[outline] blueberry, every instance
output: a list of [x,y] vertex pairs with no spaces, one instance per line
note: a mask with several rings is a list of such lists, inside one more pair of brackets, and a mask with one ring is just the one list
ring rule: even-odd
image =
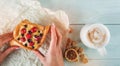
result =
[[42,35],[44,34],[40,33],[40,37],[44,36]]
[[39,44],[40,42],[41,41],[36,42]]
[[37,32],[40,33],[40,31]]
[[27,28],[27,25],[24,25],[25,28]]
[[23,45],[27,47],[27,43],[26,43]]
[[31,47],[34,49],[34,46]]
[[34,35],[35,38],[37,38],[37,35]]
[[28,33],[31,34],[32,33],[29,29]]
[[17,38],[17,40],[20,40],[20,38]]
[[32,40],[30,39],[26,40],[30,43]]
[[24,34],[21,34],[21,36],[24,36]]

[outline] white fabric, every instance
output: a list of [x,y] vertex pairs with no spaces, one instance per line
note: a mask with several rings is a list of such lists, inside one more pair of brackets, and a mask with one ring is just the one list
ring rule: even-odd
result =
[[[51,26],[51,23],[54,23],[56,26],[64,36],[63,39],[65,39],[67,35],[67,31],[69,30],[69,22],[68,17],[65,12],[61,11],[59,11],[53,12],[46,8],[41,7],[40,2],[36,0],[0,0],[0,10],[1,8],[0,13],[0,34],[6,33],[14,30],[15,26],[19,23],[20,23],[21,20],[26,19],[27,19],[35,23],[39,24],[46,25],[50,24]],[[7,58],[1,65],[2,66],[41,66],[41,63],[37,57],[38,56],[36,56],[30,51],[28,50],[20,49],[10,54]],[[46,52],[46,48],[40,48],[40,51],[44,54]],[[44,44],[44,46],[46,45],[48,44]]]

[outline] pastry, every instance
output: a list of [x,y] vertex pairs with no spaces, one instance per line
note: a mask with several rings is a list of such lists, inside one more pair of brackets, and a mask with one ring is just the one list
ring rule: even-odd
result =
[[72,48],[68,49],[65,51],[65,57],[67,61],[73,62],[77,62],[78,60],[78,56],[79,56],[76,50]]
[[48,24],[48,26],[44,26],[36,24],[30,22],[30,21],[26,19],[24,20],[19,24],[18,24],[13,32],[13,36],[14,38],[15,39],[11,40],[10,44],[12,45],[10,46],[16,45],[26,49],[31,49],[29,50],[37,49],[42,45],[45,39],[50,27]]

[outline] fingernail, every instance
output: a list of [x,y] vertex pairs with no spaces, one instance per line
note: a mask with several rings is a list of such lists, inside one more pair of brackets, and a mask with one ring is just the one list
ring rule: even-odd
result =
[[15,49],[21,49],[19,47],[15,47]]
[[17,49],[21,49],[19,48],[14,48]]
[[56,24],[52,23],[52,26],[55,27],[55,25]]

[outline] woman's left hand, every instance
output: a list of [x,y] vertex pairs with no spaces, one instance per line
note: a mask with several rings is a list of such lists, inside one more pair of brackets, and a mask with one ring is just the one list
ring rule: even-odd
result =
[[[12,52],[17,49],[19,49],[19,47],[17,46],[13,46],[15,47],[9,47],[5,50],[4,51],[0,51],[0,65],[8,55]],[[2,35],[0,35],[0,48],[6,43],[13,39],[13,34],[11,33],[6,33]]]

